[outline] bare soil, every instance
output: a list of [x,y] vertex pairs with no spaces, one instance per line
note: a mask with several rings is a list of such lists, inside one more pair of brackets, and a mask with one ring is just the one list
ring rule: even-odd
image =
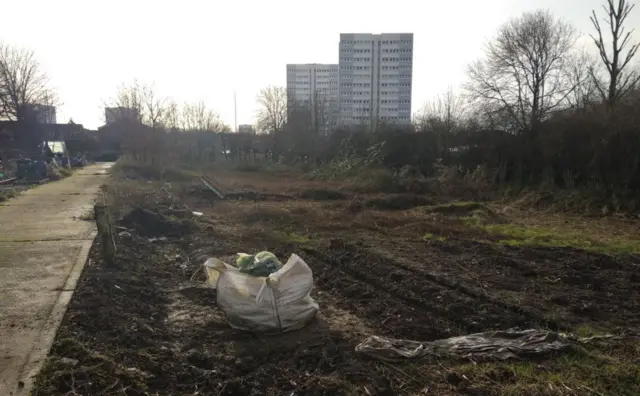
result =
[[[521,378],[515,368],[506,364],[483,374],[483,381],[459,373],[464,362],[425,360],[392,365],[357,356],[353,348],[371,334],[426,341],[488,330],[540,327],[573,333],[582,329],[619,334],[637,334],[640,327],[640,260],[634,255],[605,255],[572,248],[512,247],[493,243],[493,237],[463,224],[455,210],[434,210],[434,205],[451,201],[452,197],[404,194],[386,195],[357,193],[332,183],[311,182],[263,174],[224,171],[211,174],[229,195],[222,201],[196,181],[150,184],[115,178],[109,190],[118,232],[125,231],[118,239],[118,269],[105,268],[96,243],[47,362],[37,381],[36,395],[450,395],[459,394],[490,395],[505,394],[505,383],[518,394],[591,394],[583,389],[545,388],[547,393],[537,393],[529,387],[513,387]],[[315,286],[312,294],[322,307],[316,320],[300,331],[270,337],[231,330],[216,303],[215,291],[205,287],[201,266],[208,256],[222,257],[268,249],[284,259],[297,252],[314,270]],[[623,394],[614,385],[598,384],[593,394]],[[631,360],[640,358],[639,349],[623,348]],[[607,345],[609,351],[621,346]]]

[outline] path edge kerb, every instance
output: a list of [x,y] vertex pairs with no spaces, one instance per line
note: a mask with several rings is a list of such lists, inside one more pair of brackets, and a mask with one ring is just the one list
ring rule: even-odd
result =
[[52,346],[76,287],[87,263],[90,251],[97,235],[97,231],[93,230],[88,239],[83,242],[75,262],[48,316],[42,331],[33,346],[28,355],[25,363],[20,371],[19,382],[13,392],[15,396],[30,395],[33,389],[36,377],[42,368]]

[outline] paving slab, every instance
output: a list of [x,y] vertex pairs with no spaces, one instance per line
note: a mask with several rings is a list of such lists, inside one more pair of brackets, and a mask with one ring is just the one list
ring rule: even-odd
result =
[[76,172],[71,177],[30,189],[0,206],[0,292],[0,395],[28,395],[32,387],[33,376],[38,372],[51,346],[85,263],[96,232],[94,223],[81,219],[92,207],[101,185],[107,181],[109,164],[95,164]]

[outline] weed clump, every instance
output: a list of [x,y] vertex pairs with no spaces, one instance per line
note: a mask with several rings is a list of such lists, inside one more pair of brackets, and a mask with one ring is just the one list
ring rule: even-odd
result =
[[439,235],[435,235],[432,233],[428,233],[424,234],[422,239],[425,241],[429,242],[432,241],[436,241],[443,242],[447,240],[447,237],[445,236]]
[[157,180],[173,182],[186,182],[194,180],[196,176],[187,170],[175,167],[165,167],[144,163],[139,163],[127,160],[120,160],[112,168],[112,174],[117,175],[124,176],[125,178],[137,180]]
[[15,190],[16,189],[3,189],[5,190],[0,190],[0,203],[8,200],[15,197],[17,194]]
[[481,203],[475,202],[449,202],[451,203],[442,204],[429,207],[426,211],[433,213],[438,213],[448,215],[461,215],[468,214],[474,211],[481,211],[488,212],[490,211],[486,206]]
[[421,174],[416,175],[402,171],[404,168],[394,171],[390,169],[378,168],[364,171],[356,177],[352,178],[351,181],[353,190],[364,193],[407,193],[422,194],[431,191],[429,180],[424,178]]

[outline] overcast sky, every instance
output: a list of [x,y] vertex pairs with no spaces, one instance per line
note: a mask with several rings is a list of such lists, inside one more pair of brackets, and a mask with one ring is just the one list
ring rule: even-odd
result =
[[[468,63],[481,55],[483,46],[501,24],[525,11],[547,9],[570,22],[582,33],[592,32],[589,17],[591,10],[600,7],[604,0],[399,0],[387,1],[365,0],[246,0],[224,1],[220,0],[182,1],[111,0],[107,2],[60,0],[0,0],[0,9],[3,16],[0,26],[0,39],[8,43],[27,47],[34,50],[43,67],[50,76],[62,102],[58,112],[58,122],[66,122],[70,117],[89,128],[95,128],[104,122],[103,103],[112,97],[120,84],[135,79],[154,84],[160,94],[171,96],[179,102],[203,100],[220,114],[231,127],[234,121],[233,92],[237,90],[238,124],[253,123],[256,110],[256,95],[260,88],[269,85],[285,85],[286,63],[337,63],[339,33],[372,32],[414,32],[413,112],[417,112],[425,101],[452,86],[456,88],[463,82]],[[640,27],[640,5],[628,22],[628,27]]]

